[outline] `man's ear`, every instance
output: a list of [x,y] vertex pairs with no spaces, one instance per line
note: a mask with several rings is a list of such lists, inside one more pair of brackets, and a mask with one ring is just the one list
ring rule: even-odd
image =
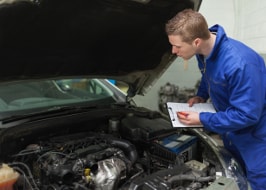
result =
[[196,38],[193,42],[193,46],[194,44],[197,48],[201,43],[201,39],[200,38]]

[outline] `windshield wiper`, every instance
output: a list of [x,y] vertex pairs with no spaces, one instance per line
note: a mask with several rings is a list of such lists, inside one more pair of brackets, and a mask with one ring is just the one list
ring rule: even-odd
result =
[[[70,113],[84,112],[90,110],[98,108],[100,106],[94,105],[84,107],[83,105],[82,107],[78,106],[55,106],[38,112],[34,112],[26,114],[13,115],[2,119],[1,122],[2,125],[8,123],[20,120],[22,120],[25,122],[34,120],[42,118],[49,116],[57,116]],[[0,125],[0,128],[7,128],[5,127],[1,127]]]
[[49,107],[48,109],[36,112],[33,112],[25,114],[19,114],[6,117],[0,120],[0,128],[6,128],[10,127],[12,122],[17,122],[16,125],[19,124],[28,122],[49,117],[54,117],[69,114],[87,112],[92,110],[107,109],[119,109],[129,108],[127,103],[121,103],[115,102],[117,103],[107,104],[91,104],[87,106],[76,106],[78,105],[72,106],[57,106]]

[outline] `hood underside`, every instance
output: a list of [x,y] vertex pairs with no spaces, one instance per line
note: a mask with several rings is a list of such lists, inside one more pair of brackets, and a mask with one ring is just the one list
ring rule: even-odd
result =
[[63,76],[88,76],[88,75],[122,80],[129,84],[133,94],[142,93],[142,87],[151,82],[161,72],[163,67],[168,66],[170,61],[173,57],[170,52],[170,45],[164,30],[164,26],[167,20],[183,9],[188,8],[198,10],[202,0],[81,0],[42,0],[36,1],[32,1],[1,1],[0,10],[0,43],[1,53],[0,60],[2,67],[0,70],[0,80],[3,81],[46,78],[55,78]]

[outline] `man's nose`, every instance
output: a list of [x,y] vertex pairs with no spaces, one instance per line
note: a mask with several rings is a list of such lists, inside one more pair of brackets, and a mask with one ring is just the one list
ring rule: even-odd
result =
[[172,46],[172,53],[174,54],[178,54],[178,49],[174,46]]

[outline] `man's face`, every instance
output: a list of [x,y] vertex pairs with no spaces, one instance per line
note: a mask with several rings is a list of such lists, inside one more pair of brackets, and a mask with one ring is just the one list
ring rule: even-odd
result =
[[193,57],[196,53],[196,49],[197,47],[193,44],[195,43],[190,44],[182,41],[181,37],[178,35],[169,35],[168,37],[169,41],[172,46],[172,53],[177,55],[185,60],[187,60]]

